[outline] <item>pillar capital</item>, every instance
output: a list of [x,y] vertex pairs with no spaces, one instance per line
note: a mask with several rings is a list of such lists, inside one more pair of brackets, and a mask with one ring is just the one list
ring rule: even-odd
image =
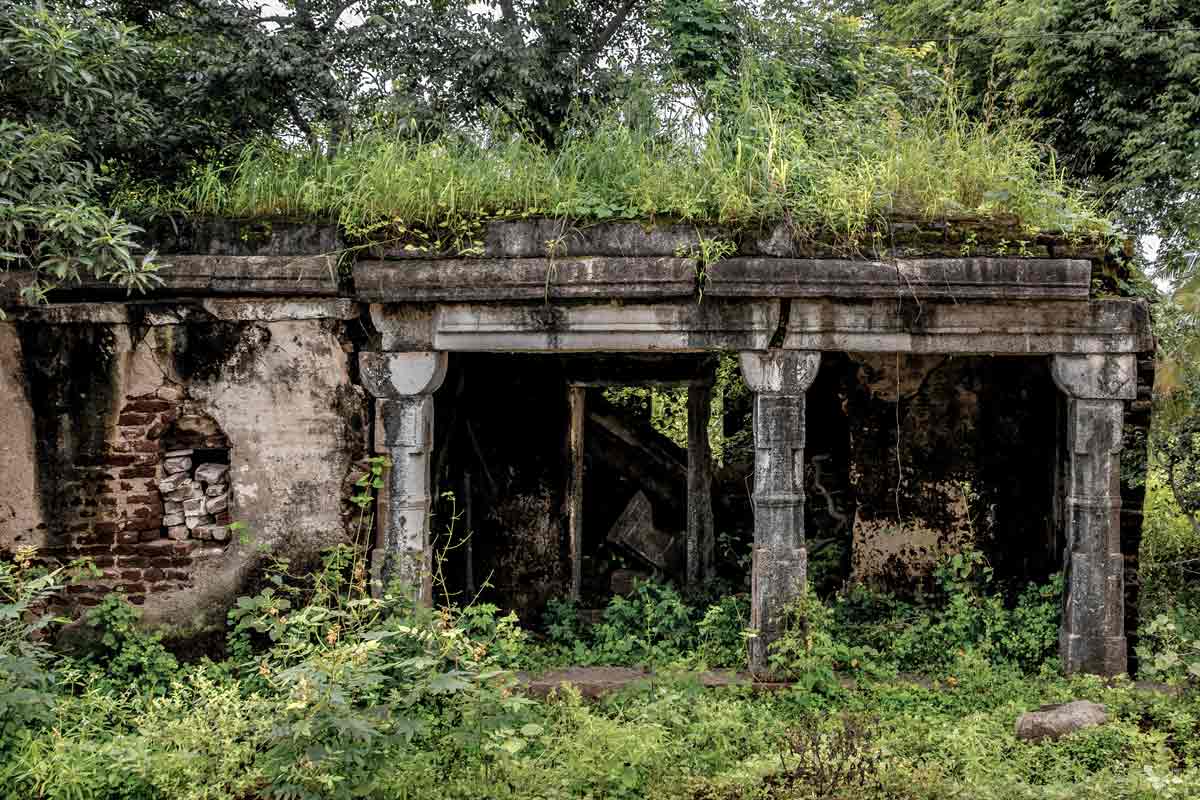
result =
[[359,370],[363,385],[375,398],[392,399],[432,393],[438,389],[444,380],[447,368],[447,356],[445,352],[422,351],[418,352],[365,352],[359,354]]
[[750,389],[757,394],[803,394],[809,387],[817,375],[821,355],[819,351],[781,350],[747,351],[741,353],[739,359],[742,373]]
[[1077,399],[1104,400],[1131,400],[1136,398],[1137,386],[1137,368],[1135,355],[1130,353],[1120,354],[1058,354],[1051,357],[1051,373],[1056,386],[1069,397]]

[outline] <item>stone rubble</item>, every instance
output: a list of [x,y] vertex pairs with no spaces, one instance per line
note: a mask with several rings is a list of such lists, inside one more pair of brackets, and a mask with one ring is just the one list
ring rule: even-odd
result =
[[179,449],[166,452],[156,483],[163,498],[163,525],[168,539],[179,540],[191,539],[224,542],[229,539],[228,521],[229,499],[229,465],[209,462],[194,465],[195,451],[191,449]]

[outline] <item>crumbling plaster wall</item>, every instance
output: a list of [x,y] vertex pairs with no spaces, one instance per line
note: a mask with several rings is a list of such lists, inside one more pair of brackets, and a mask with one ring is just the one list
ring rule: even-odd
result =
[[[229,302],[210,314],[189,306],[134,307],[125,321],[61,320],[0,323],[0,401],[7,407],[5,444],[0,459],[0,485],[15,487],[3,507],[13,506],[0,523],[0,549],[10,551],[23,544],[37,546],[47,558],[63,562],[82,555],[92,558],[104,573],[99,581],[69,589],[79,602],[90,605],[104,592],[118,587],[145,609],[147,620],[193,629],[220,620],[232,600],[247,589],[266,553],[302,563],[347,536],[346,479],[365,450],[365,403],[361,389],[353,384],[349,349],[339,319],[287,312],[277,304]],[[164,535],[162,498],[157,488],[164,451],[161,436],[175,426],[214,424],[230,446],[232,490],[223,523],[236,520],[246,524],[247,542],[232,534],[222,541],[174,540]]]

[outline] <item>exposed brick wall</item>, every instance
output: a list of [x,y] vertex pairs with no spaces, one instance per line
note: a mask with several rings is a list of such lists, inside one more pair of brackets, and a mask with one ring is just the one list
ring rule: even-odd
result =
[[[61,562],[89,558],[101,571],[100,577],[67,587],[70,599],[81,605],[96,605],[110,590],[122,591],[132,603],[143,604],[147,595],[190,587],[193,569],[198,560],[222,557],[229,535],[218,541],[190,537],[170,538],[164,523],[164,502],[157,482],[164,477],[162,464],[167,450],[178,445],[181,438],[214,448],[227,447],[223,436],[178,432],[181,414],[188,418],[206,420],[202,415],[188,414],[182,388],[168,384],[149,394],[126,397],[116,419],[115,430],[107,436],[101,448],[77,459],[61,486],[62,508],[46,547],[40,552],[43,559]],[[211,521],[228,526],[229,514],[227,510]]]

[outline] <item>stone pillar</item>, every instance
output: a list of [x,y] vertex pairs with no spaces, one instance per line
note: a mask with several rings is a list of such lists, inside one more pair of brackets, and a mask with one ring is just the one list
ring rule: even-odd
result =
[[781,611],[802,592],[806,578],[804,515],[805,392],[815,379],[820,361],[820,352],[774,350],[766,352],[742,352],[739,363],[749,388],[754,392],[753,422],[755,457],[753,506],[755,525],[751,597],[751,626],[756,634],[750,641],[750,669],[755,672],[766,672],[768,648],[782,631]]
[[714,523],[712,503],[712,456],[708,429],[712,406],[712,388],[708,386],[688,386],[688,475],[686,557],[686,578],[688,584],[694,586],[711,577],[714,552]]
[[1122,448],[1124,400],[1136,398],[1137,376],[1134,355],[1054,355],[1051,373],[1057,386],[1066,395],[1063,502],[1065,595],[1060,640],[1060,655],[1066,671],[1114,675],[1127,670],[1127,652],[1124,625],[1124,564],[1120,543],[1120,452]]
[[585,468],[584,431],[586,420],[586,387],[573,385],[568,387],[568,450],[570,465],[567,493],[568,549],[571,572],[570,599],[577,602],[581,597],[582,574],[583,502]]
[[445,377],[447,354],[435,352],[408,352],[404,353],[361,353],[359,363],[362,383],[375,398],[374,451],[389,458],[391,466],[386,472],[385,488],[379,499],[377,526],[380,534],[372,555],[372,581],[381,588],[397,578],[412,588],[415,599],[426,604],[432,603],[430,526],[431,496],[430,457],[433,445],[434,393]]

